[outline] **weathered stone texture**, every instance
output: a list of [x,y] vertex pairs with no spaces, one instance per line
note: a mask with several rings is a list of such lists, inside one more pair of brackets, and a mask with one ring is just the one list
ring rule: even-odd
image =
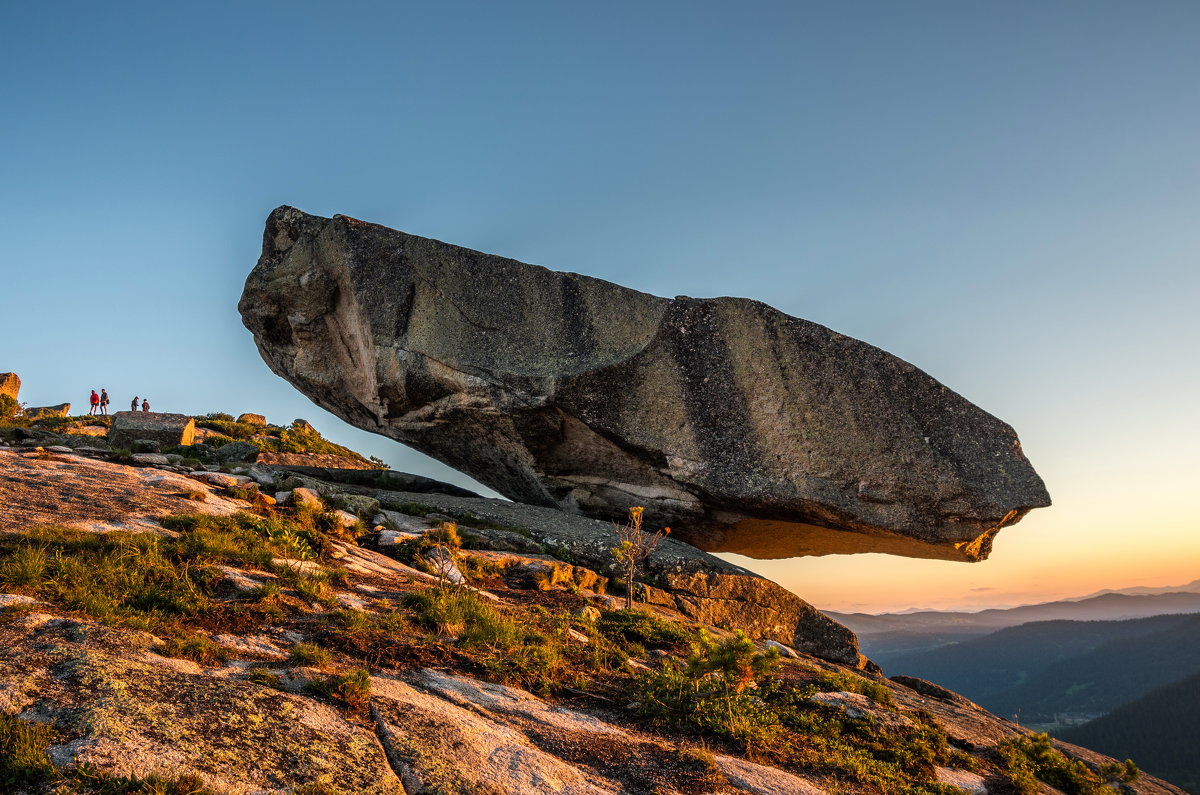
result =
[[987,556],[995,532],[1050,501],[1042,482],[1025,458],[1013,430],[913,366],[876,348],[747,299],[664,299],[575,274],[556,272],[339,216],[327,220],[284,206],[268,218],[262,257],[248,279],[239,309],[267,364],[320,405],[360,427],[390,436],[456,467],[514,500],[615,520],[636,504],[701,548],[765,557],[870,551],[974,561]]
[[116,447],[130,447],[136,440],[147,440],[156,441],[163,445],[190,445],[194,443],[195,426],[194,419],[188,415],[156,412],[117,412],[113,417],[108,436],[109,443]]
[[264,415],[252,413],[241,413],[236,420],[239,423],[245,423],[260,426],[266,426],[266,419]]

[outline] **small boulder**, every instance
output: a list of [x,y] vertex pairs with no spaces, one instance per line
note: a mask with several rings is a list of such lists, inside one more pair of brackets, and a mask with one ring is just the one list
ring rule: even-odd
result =
[[293,505],[297,507],[304,507],[316,510],[324,510],[324,504],[322,499],[317,492],[305,487],[298,487],[291,491],[290,498]]
[[134,453],[159,453],[162,447],[158,441],[150,439],[138,439],[133,442],[130,450]]
[[358,524],[360,520],[355,514],[340,509],[332,512],[338,523],[343,529],[348,529],[353,527]]
[[219,488],[231,489],[239,487],[242,483],[237,476],[219,472],[202,472],[192,474],[197,479]]
[[430,573],[442,579],[457,585],[465,585],[467,581],[451,554],[441,547],[434,547],[426,552],[424,556],[429,568]]
[[971,795],[989,795],[990,791],[984,778],[978,774],[965,770],[942,767],[935,767],[934,771],[937,781],[941,784],[955,787]]
[[260,452],[260,448],[252,443],[243,441],[236,441],[220,446],[216,451],[216,455],[219,460],[225,462],[252,462],[256,460]]
[[157,453],[136,453],[131,456],[131,460],[139,464],[157,466],[169,466],[170,462],[165,455]]
[[237,422],[259,426],[266,426],[266,419],[264,415],[252,413],[241,413],[236,420]]
[[791,647],[777,641],[768,638],[763,644],[769,649],[775,649],[779,652],[780,656],[788,658],[795,659],[799,657],[798,653]]
[[334,501],[337,506],[351,513],[359,515],[369,515],[373,516],[379,512],[381,503],[377,499],[363,495],[341,494],[336,497]]

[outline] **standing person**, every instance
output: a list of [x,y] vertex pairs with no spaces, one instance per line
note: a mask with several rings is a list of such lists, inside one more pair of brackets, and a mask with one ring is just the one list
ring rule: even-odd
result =
[[97,392],[93,389],[91,392],[89,400],[90,406],[89,415],[95,415],[98,411],[100,403],[100,398]]
[[100,413],[105,416],[108,416],[108,406],[110,402],[110,398],[105,388],[102,388],[100,392],[99,399]]
[[141,407],[143,412],[150,412],[150,405],[147,398],[142,401]]
[[131,402],[131,411],[136,412],[139,407],[139,397],[135,395]]

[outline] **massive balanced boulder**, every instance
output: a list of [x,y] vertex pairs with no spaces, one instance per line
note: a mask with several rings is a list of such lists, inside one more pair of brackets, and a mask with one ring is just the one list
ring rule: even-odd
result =
[[354,425],[392,437],[469,474],[513,500],[611,519],[621,518],[630,505],[644,505],[649,518],[700,548],[766,558],[851,551],[963,560],[986,558],[996,531],[1050,501],[1044,485],[1022,453],[1015,431],[910,364],[864,343],[744,298],[664,299],[577,274],[557,272],[411,235],[343,216],[324,219],[282,206],[268,218],[262,256],[248,279],[239,308],[267,364],[317,403]]

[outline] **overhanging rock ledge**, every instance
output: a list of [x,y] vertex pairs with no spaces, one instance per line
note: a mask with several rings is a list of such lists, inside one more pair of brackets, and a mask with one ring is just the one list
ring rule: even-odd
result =
[[1013,429],[906,362],[868,344],[745,298],[665,299],[578,274],[557,272],[340,216],[324,218],[281,206],[267,220],[262,256],[247,280],[239,308],[267,364],[318,404],[356,426],[394,438],[455,467],[514,500],[614,520],[641,504],[656,524],[671,524],[677,537],[705,550],[735,552],[761,559],[860,551],[965,561],[984,559],[998,530],[1050,501],[1044,485],[1025,457]]

